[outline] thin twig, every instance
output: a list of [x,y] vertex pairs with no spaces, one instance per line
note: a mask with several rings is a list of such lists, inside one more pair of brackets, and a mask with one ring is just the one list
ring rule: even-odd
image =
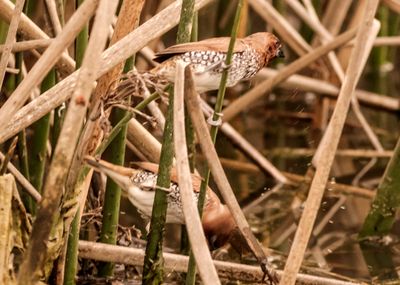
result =
[[45,0],[45,1],[48,11],[53,27],[55,36],[58,36],[61,32],[62,28],[60,20],[57,13],[57,9],[56,4],[54,0]]
[[[297,89],[304,91],[314,92],[314,93],[336,97],[340,90],[338,87],[325,81],[324,81],[306,76],[295,74],[289,77],[283,82],[278,84],[279,87],[282,87],[290,90]],[[391,111],[398,111],[400,108],[399,100],[395,98],[387,96],[383,94],[379,94],[359,89],[355,90],[355,94],[360,102],[374,107],[381,108]],[[264,69],[260,71],[258,75],[262,78],[271,78],[276,76],[280,71],[268,68],[264,68]]]
[[6,170],[7,170],[8,164],[12,158],[14,154],[14,151],[16,147],[18,140],[18,136],[15,136],[8,148],[8,150],[0,166],[0,176],[4,174],[5,174]]
[[4,46],[4,50],[1,57],[0,64],[0,88],[3,84],[3,82],[6,71],[6,69],[9,59],[11,53],[12,45],[15,43],[16,39],[16,35],[21,16],[25,1],[26,0],[17,0],[16,3],[11,20],[6,39]]
[[[12,45],[12,49],[10,50],[13,52],[19,52],[34,49],[39,49],[48,47],[51,43],[53,39],[39,39],[37,40],[32,40],[17,42]],[[0,45],[0,54],[1,52],[2,54],[6,47],[5,45]]]
[[[8,169],[14,176],[17,180],[30,195],[34,198],[36,202],[38,202],[42,199],[40,194],[32,185],[20,172],[12,163],[8,163]],[[0,160],[3,161],[5,157],[3,153],[0,152]]]

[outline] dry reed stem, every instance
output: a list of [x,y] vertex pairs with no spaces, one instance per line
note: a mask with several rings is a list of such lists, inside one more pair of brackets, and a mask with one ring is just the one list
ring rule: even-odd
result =
[[[209,168],[224,200],[228,207],[241,233],[245,239],[253,253],[262,266],[267,266],[265,254],[257,240],[251,231],[250,227],[237,201],[233,191],[225,174],[211,139],[206,122],[202,114],[200,98],[196,92],[187,92],[185,99],[186,101],[190,116],[202,150],[205,157],[206,157]],[[187,83],[191,83],[190,79]],[[194,90],[193,86],[190,90]],[[185,75],[186,77],[192,75]],[[274,274],[271,270],[272,276]]]
[[[313,6],[309,0],[302,0],[307,6],[308,13],[300,3],[293,0],[285,0],[295,11],[321,38],[322,43],[325,44],[333,38],[333,37],[320,23]],[[352,96],[351,104],[353,112],[364,130],[373,147],[379,151],[383,151],[383,147],[362,112],[356,96]],[[362,66],[359,67],[359,70],[363,70],[367,60],[367,58],[372,48],[372,44],[378,33],[380,26],[379,22],[375,19],[374,24],[374,28],[371,32],[370,37],[367,42],[367,46],[365,49],[364,59],[362,61]],[[334,52],[330,52],[328,55],[329,60],[333,68],[341,83],[343,83],[344,76],[344,72],[339,61]],[[368,169],[374,165],[374,163],[370,163],[362,169]],[[319,157],[315,157],[315,160],[318,161]],[[360,74],[357,76],[361,76],[361,72]]]
[[10,174],[0,175],[0,203],[1,207],[0,214],[0,283],[5,284],[10,284],[11,282],[9,272],[11,253],[13,241],[13,237],[15,234],[12,230],[12,222],[13,218],[12,209],[12,200],[13,192],[17,191],[15,182],[14,177]]
[[[34,198],[37,203],[41,200],[41,195],[32,185],[20,172],[10,161],[7,165],[7,167],[10,172],[28,193]],[[0,152],[0,161],[4,161],[4,157],[5,158],[4,154]]]
[[344,0],[337,0],[333,1],[328,1],[328,3],[324,13],[322,23],[325,28],[333,35],[337,35],[339,32],[342,26],[343,22],[352,3],[352,1]]
[[[261,168],[272,175],[278,182],[283,183],[288,183],[288,181],[284,175],[270,162],[250,143],[238,132],[228,123],[223,123],[220,128],[224,135],[231,139],[235,144],[237,146],[241,149],[250,157],[259,164]],[[213,109],[206,103],[202,100],[202,106],[203,112],[207,118],[208,117],[212,116]]]
[[[104,74],[142,48],[150,41],[157,38],[175,26],[179,22],[179,18],[181,6],[180,2],[173,2],[173,3],[118,42],[104,52],[99,60],[101,67],[95,76],[97,78]],[[22,108],[15,115],[0,134],[0,143],[4,142],[8,138],[16,134],[21,130],[25,128],[70,98],[77,76],[77,72],[74,73],[34,100]],[[214,0],[197,0],[195,4],[195,11],[197,11]]]
[[[153,135],[148,132],[136,119],[132,119],[129,123],[128,128],[128,140],[132,143],[135,148],[139,149],[146,158],[146,160],[158,163],[161,149],[161,144],[155,139]],[[333,192],[344,193],[350,195],[356,195],[361,197],[371,199],[375,195],[371,190],[344,184],[337,183],[329,186]],[[269,166],[265,167],[264,164],[269,162],[251,145],[247,148],[246,144],[249,144],[246,140],[244,144],[241,143],[242,137],[237,140],[236,139],[234,134],[231,139],[238,144],[249,157],[258,162],[260,166],[264,171],[269,172]],[[370,150],[338,150],[337,155],[346,156],[367,157],[365,158],[376,157],[390,157],[392,152],[393,151],[386,151],[382,152]],[[249,163],[238,162],[232,161],[228,159],[220,158],[222,165],[241,171],[253,171],[260,172],[259,167]],[[304,181],[304,177],[302,176],[285,172],[281,172],[286,178],[292,182],[298,183]],[[312,156],[315,152],[315,150],[293,150],[291,149],[286,151],[295,155]],[[230,138],[229,130],[225,133],[224,128],[227,123],[224,123],[221,128],[222,132]],[[252,155],[254,150],[258,154]],[[281,150],[285,153],[285,148]],[[233,133],[237,133],[235,129]]]
[[[68,171],[75,149],[79,134],[78,130],[82,123],[85,116],[97,70],[100,66],[98,59],[106,44],[107,36],[103,31],[107,29],[111,23],[118,1],[101,0],[99,5],[92,29],[92,35],[89,41],[88,45],[78,77],[77,83],[72,97],[54,154],[44,186],[41,205],[34,223],[30,243],[25,254],[25,258],[21,266],[18,278],[19,284],[34,284],[38,280],[41,269],[44,267],[47,249],[47,243],[54,219],[57,212],[67,176]],[[86,1],[79,7],[83,7],[87,3],[91,1]]]
[[128,127],[127,138],[135,147],[141,151],[148,161],[156,163],[159,163],[159,160],[161,152],[161,145],[159,141],[140,123],[134,118],[129,121]]
[[266,80],[258,85],[238,99],[233,102],[223,110],[224,116],[224,120],[228,121],[237,115],[242,111],[248,109],[253,102],[260,98],[266,93],[271,91],[274,86],[282,82],[292,75],[299,71],[330,51],[342,45],[351,39],[356,32],[356,28],[351,30],[347,31],[337,37],[332,41],[313,50],[309,53],[281,69],[275,77]]
[[[105,74],[98,79],[98,82],[91,99],[89,110],[90,114],[89,117],[93,118],[97,117],[97,119],[92,119],[88,120],[84,127],[75,153],[67,183],[68,187],[74,187],[81,168],[82,158],[87,152],[87,146],[98,146],[102,138],[103,138],[102,131],[97,130],[101,135],[94,135],[95,132],[99,125],[100,116],[97,116],[101,102],[106,96],[107,91],[113,87],[109,85],[113,82],[115,83],[123,70],[124,62],[121,62]],[[110,46],[116,43],[134,29],[138,26],[141,11],[143,6],[144,0],[125,0],[122,4],[113,35],[110,42]]]
[[[352,110],[363,129],[366,135],[375,149],[379,151],[383,151],[384,149],[378,138],[362,112],[356,95],[354,92],[351,100],[351,104]],[[363,70],[367,62],[367,60],[373,46],[373,42],[378,34],[380,27],[380,22],[374,19],[373,27],[371,30],[370,36],[367,41],[363,59],[359,70]],[[328,53],[328,57],[341,83],[343,83],[344,73],[339,61],[334,52]],[[373,158],[369,163],[362,168],[353,180],[352,184],[358,184],[358,181],[374,166],[378,159]],[[321,35],[323,44],[326,42],[333,37],[323,28],[323,34]],[[315,16],[315,21],[317,21],[317,26],[322,26],[321,25],[317,16]],[[304,0],[306,4],[309,3],[310,9],[314,9],[309,1],[309,0]],[[361,76],[361,72],[358,74],[358,78]],[[359,78],[355,80],[358,82]]]
[[[352,10],[352,15],[349,19],[349,23],[348,23],[346,28],[349,29],[357,27],[361,23],[364,11],[368,0],[358,0],[358,2],[356,6],[355,4]],[[346,45],[342,47],[338,51],[337,55],[344,70],[346,70],[348,65],[350,56],[351,48],[348,48],[350,47]]]
[[0,88],[3,84],[3,82],[6,71],[6,68],[8,64],[11,53],[12,46],[16,41],[16,35],[21,16],[25,1],[26,0],[17,0],[15,8],[11,17],[11,21],[9,26],[7,35],[6,40],[4,46],[4,50],[1,57],[0,64]]
[[[130,0],[128,1],[123,1],[120,14],[118,17],[117,21],[113,35],[111,39],[110,46],[112,46],[119,41],[137,27],[144,2],[144,0]],[[93,96],[94,103],[91,104],[91,107],[98,103],[101,98],[105,96],[107,91],[111,88],[110,83],[114,82],[114,86],[116,83],[116,81],[122,72],[124,64],[124,62],[121,62],[112,68],[105,74],[100,77]]]
[[[331,191],[330,193],[335,194],[354,195],[365,199],[371,199],[375,196],[375,192],[369,189],[359,187],[345,184],[337,183],[329,183],[328,181],[327,186]],[[234,160],[224,158],[220,158],[221,164],[226,168],[242,172],[245,172],[261,174],[259,167],[254,164],[246,162],[242,162]],[[295,184],[304,183],[308,178],[300,175],[287,172],[282,172],[285,177],[290,180]],[[206,159],[202,156],[198,156],[202,161]]]
[[[361,158],[389,158],[393,155],[394,151],[384,150],[382,151],[366,149],[338,149],[336,152],[336,156],[346,157]],[[306,157],[310,157],[315,154],[316,149],[300,148],[278,147],[280,148],[272,148],[265,152],[269,155],[274,156],[295,157],[297,156]]]
[[385,4],[387,6],[396,13],[399,14],[400,14],[400,4],[398,0],[382,0],[383,4]]
[[[79,240],[79,257],[86,259],[91,259],[100,261],[111,262],[133,265],[134,266],[143,266],[144,251],[143,249],[131,248]],[[261,280],[263,273],[259,267],[229,262],[214,260],[214,263],[220,277],[225,279],[241,281],[256,284]],[[355,285],[360,284],[367,285],[364,283],[359,283],[344,281],[321,277],[303,274],[299,274],[296,285]],[[188,257],[181,255],[169,253],[163,253],[165,269],[169,272],[187,272]],[[282,275],[281,271],[277,271],[278,275]]]
[[[80,31],[84,24],[86,24],[94,12],[99,0],[86,0],[73,15],[70,20],[66,25],[62,32],[52,43],[32,68],[25,78],[17,87],[0,109],[0,122],[6,122],[11,120],[14,115],[24,104],[29,97],[31,91],[34,87],[38,86],[56,62],[65,49],[72,43],[76,36]],[[0,132],[5,130],[4,124],[0,124]]]
[[[22,35],[22,37],[30,39],[49,39],[48,35],[44,32],[32,21],[24,14],[22,14],[20,22],[18,28],[18,33]],[[68,74],[73,72],[75,68],[75,63],[73,59],[64,53],[63,53],[58,63],[57,64],[57,68],[64,74]],[[8,23],[11,21],[12,15],[14,9],[14,5],[11,1],[7,0],[0,0],[0,18],[1,18]]]
[[279,35],[283,42],[288,45],[300,56],[305,54],[311,51],[312,49],[311,47],[292,26],[268,1],[260,0],[248,0],[250,4],[257,13],[275,30]]
[[400,36],[388,36],[386,37],[377,37],[374,42],[374,46],[376,47],[383,46],[396,46],[400,45]]
[[[298,1],[292,0],[285,0],[286,2],[304,22],[320,36],[322,44],[325,44],[333,39],[333,37],[322,25],[319,21],[318,17],[313,7],[309,2],[307,11]],[[329,60],[333,69],[341,81],[343,79],[344,73],[341,67],[340,63],[336,57],[334,52],[332,50],[328,55]],[[308,3],[307,1],[303,1],[304,3]]]
[[[158,105],[155,101],[152,101],[148,103],[147,107],[154,119],[156,124],[155,128],[161,132],[164,130],[165,124],[165,119],[164,115],[160,109]],[[143,97],[145,99],[149,98],[151,95],[148,89],[146,88],[144,88]]]
[[364,16],[364,20],[357,33],[355,47],[350,58],[350,62],[346,74],[330,124],[331,126],[330,138],[329,142],[323,150],[324,155],[321,159],[316,170],[299,224],[291,248],[280,284],[283,285],[291,285],[295,284],[296,278],[302,262],[304,255],[321,202],[334,158],[337,147],[351,101],[351,97],[357,84],[359,69],[362,64],[364,50],[370,33],[373,27],[374,16],[379,2],[378,0],[370,0],[367,4]]
[[[379,30],[380,26],[379,22],[377,20],[373,20],[370,32],[367,36],[362,51],[357,51],[361,54],[361,58],[359,64],[355,70],[354,68],[355,78],[355,82],[359,83],[358,82],[364,69],[367,60],[372,48],[372,44]],[[365,118],[361,113],[359,105],[353,91],[351,99],[351,105],[356,116],[374,147],[379,151],[383,151],[384,150],[378,139],[370,126]],[[314,167],[318,167],[318,164],[322,155],[323,155],[329,140],[331,139],[330,134],[333,125],[331,124],[326,130],[319,144],[316,152],[314,155],[312,162]],[[338,103],[340,99],[340,93],[338,99]]]
[[61,33],[62,29],[61,23],[59,18],[57,12],[56,4],[54,0],[45,0],[45,1],[50,18],[54,31],[55,36],[57,36]]
[[191,72],[189,67],[185,66],[183,61],[177,63],[176,68],[174,90],[173,122],[174,130],[174,146],[176,161],[176,166],[182,203],[183,212],[188,235],[192,251],[194,255],[199,273],[204,284],[221,284],[219,280],[217,272],[214,266],[203,229],[197,206],[193,198],[193,188],[186,145],[185,124],[184,92],[196,92],[188,88],[194,88],[194,83],[184,84],[192,79],[191,73],[188,77],[187,72]]
[[[39,49],[46,48],[51,44],[52,40],[53,39],[41,39],[37,40],[32,40],[17,42],[12,45],[12,49],[10,50],[13,52],[19,52],[34,49]],[[2,54],[5,49],[5,45],[0,45],[0,54],[1,52]]]
[[[289,77],[284,81],[278,84],[279,87],[291,90],[297,90],[308,91],[324,95],[328,95],[332,97],[337,97],[340,90],[337,86],[334,85],[322,80],[316,79],[306,76],[295,74]],[[381,108],[385,109],[389,111],[397,111],[400,109],[400,105],[399,101],[395,98],[384,95],[358,89],[354,92],[360,102],[374,107]],[[269,68],[265,68],[259,72],[258,76],[262,78],[269,78],[273,77],[277,75],[279,71]]]

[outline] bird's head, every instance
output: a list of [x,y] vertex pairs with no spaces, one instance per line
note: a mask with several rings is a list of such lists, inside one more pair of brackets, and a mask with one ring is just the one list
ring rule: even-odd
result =
[[203,214],[202,221],[203,228],[211,250],[214,250],[222,246],[229,241],[232,233],[236,227],[236,224],[227,206],[222,204],[218,201],[217,203],[213,203],[213,201],[209,201],[207,206],[205,206]]
[[247,253],[251,251],[235,222],[232,215],[227,206],[220,203],[221,202],[214,203],[210,200],[210,204],[205,206],[203,214],[202,222],[204,231],[209,244],[210,250],[215,250],[229,242],[232,247],[241,255]]
[[276,58],[283,58],[284,56],[281,43],[280,41],[274,34],[266,32],[259,32],[261,33],[256,33],[249,36],[246,39],[255,49],[264,55],[264,67],[272,60]]

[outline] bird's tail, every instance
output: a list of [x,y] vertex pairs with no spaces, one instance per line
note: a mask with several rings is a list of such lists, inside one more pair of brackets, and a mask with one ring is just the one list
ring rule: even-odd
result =
[[84,160],[87,164],[96,170],[105,174],[112,179],[126,192],[132,184],[131,178],[137,171],[137,170],[116,165],[110,163],[103,160],[96,159],[90,156],[85,156]]

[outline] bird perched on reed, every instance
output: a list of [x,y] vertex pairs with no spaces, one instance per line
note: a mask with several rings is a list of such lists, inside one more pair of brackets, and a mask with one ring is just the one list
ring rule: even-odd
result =
[[[135,163],[135,168],[130,168],[114,165],[102,160],[97,160],[91,157],[86,157],[84,161],[96,170],[105,174],[116,182],[122,189],[123,193],[136,208],[146,217],[151,217],[157,179],[158,165],[153,163],[145,162]],[[228,242],[240,253],[249,251],[247,245],[242,237],[230,212],[226,205],[222,204],[220,200],[214,192],[208,186],[207,190],[202,219],[202,225],[211,250],[219,248]],[[183,214],[182,205],[177,177],[176,169],[172,167],[171,174],[171,185],[170,189],[164,189],[168,192],[167,199],[168,205],[166,221],[168,223],[184,224],[185,222]],[[193,185],[193,199],[197,202],[202,178],[194,174],[192,175]]]
[[110,102],[121,101],[121,99],[131,95],[138,96],[142,96],[143,90],[149,88],[153,88],[160,94],[164,94],[163,90],[170,83],[174,83],[175,77],[175,68],[178,61],[182,61],[190,66],[192,71],[197,92],[202,92],[218,89],[224,69],[228,69],[227,87],[235,86],[240,80],[249,79],[257,74],[256,73],[274,59],[284,56],[280,42],[276,36],[267,32],[260,32],[236,40],[233,51],[231,64],[227,67],[225,64],[230,38],[228,37],[222,37],[212,38],[196,42],[185,43],[172,46],[156,54],[154,61],[161,63],[149,71],[141,72],[133,70],[123,75],[116,87],[109,92],[107,97]]
[[168,80],[173,83],[175,75],[175,67],[178,60],[181,60],[191,66],[197,91],[202,92],[218,89],[223,70],[228,67],[228,76],[227,87],[233,86],[241,80],[251,78],[262,68],[266,66],[273,59],[284,56],[281,47],[281,43],[275,35],[267,32],[259,32],[236,40],[233,51],[231,65],[226,68],[225,64],[230,38],[228,37],[222,37],[212,38],[196,42],[185,43],[172,46],[156,54],[154,61],[161,63],[160,65],[152,69],[149,73]]

